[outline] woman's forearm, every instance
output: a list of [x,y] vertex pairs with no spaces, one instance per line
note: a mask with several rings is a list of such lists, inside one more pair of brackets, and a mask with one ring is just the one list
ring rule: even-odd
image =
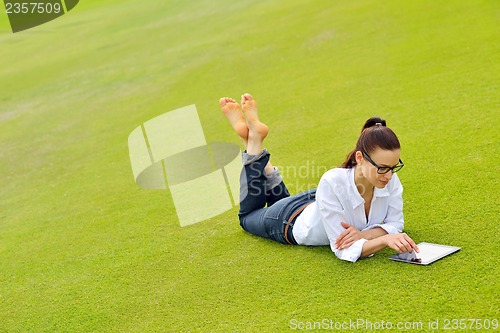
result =
[[375,228],[363,231],[361,231],[361,233],[362,237],[368,240],[374,239],[385,235],[388,234],[387,231],[380,227],[377,227]]
[[369,240],[364,243],[362,248],[361,257],[365,257],[377,252],[383,249],[387,246],[386,239],[387,233],[386,235],[374,238],[374,239]]
[[388,234],[366,241],[363,245],[361,253],[361,257],[365,257],[377,252],[381,250],[387,246],[395,250],[399,253],[408,252],[412,252],[414,249],[418,254],[419,250],[418,247],[412,239],[405,233],[400,233],[396,234]]

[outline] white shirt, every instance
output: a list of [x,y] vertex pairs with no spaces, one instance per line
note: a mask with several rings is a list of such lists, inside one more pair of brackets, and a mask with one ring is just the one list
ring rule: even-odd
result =
[[345,229],[340,222],[346,222],[361,231],[367,230],[377,227],[381,227],[390,234],[402,232],[404,225],[402,192],[403,188],[396,174],[393,174],[392,178],[384,188],[375,188],[367,221],[364,206],[364,200],[357,189],[354,180],[354,169],[335,168],[328,171],[323,175],[319,183],[316,194],[316,201],[309,205],[304,210],[297,218],[292,231],[295,239],[299,245],[329,245],[337,257],[344,260],[355,262],[361,255],[363,245],[367,240],[363,238],[356,241],[349,247],[339,251],[335,245],[335,241]]

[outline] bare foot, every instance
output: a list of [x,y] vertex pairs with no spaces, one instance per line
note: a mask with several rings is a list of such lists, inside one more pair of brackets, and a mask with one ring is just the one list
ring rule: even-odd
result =
[[247,147],[248,135],[249,130],[242,112],[240,105],[232,98],[224,97],[219,100],[222,110],[224,114],[235,131],[240,137],[245,145]]
[[245,115],[247,124],[249,129],[249,136],[251,136],[259,139],[262,141],[267,136],[268,132],[268,127],[263,123],[259,121],[257,109],[257,103],[250,94],[246,93],[247,94],[242,95],[241,102],[242,107],[244,115]]

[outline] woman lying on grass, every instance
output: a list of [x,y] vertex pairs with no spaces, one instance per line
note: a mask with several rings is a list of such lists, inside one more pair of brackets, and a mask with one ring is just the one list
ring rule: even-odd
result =
[[370,118],[365,124],[355,148],[349,155],[341,167],[329,170],[322,177],[317,188],[290,196],[279,172],[270,162],[270,153],[262,147],[269,128],[258,119],[256,102],[250,94],[243,94],[240,106],[234,99],[228,98],[219,99],[222,110],[233,128],[243,141],[246,149],[242,155],[243,168],[240,183],[240,209],[239,213],[240,225],[247,232],[285,244],[318,246],[329,245],[338,258],[353,262],[362,257],[366,257],[389,246],[400,253],[414,251],[419,252],[417,245],[409,236],[402,232],[404,224],[403,215],[402,185],[395,173],[403,167],[403,163],[400,159],[400,143],[394,132],[385,126],[385,121],[379,118]]

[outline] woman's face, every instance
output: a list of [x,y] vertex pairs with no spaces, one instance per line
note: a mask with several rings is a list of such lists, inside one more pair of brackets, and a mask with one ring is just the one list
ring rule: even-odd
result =
[[[377,169],[368,159],[364,157],[361,151],[356,151],[356,159],[359,166],[364,177],[374,186],[378,188],[384,188],[391,179],[393,174],[392,170],[385,174],[378,174]],[[399,162],[400,156],[400,149],[392,150],[385,150],[378,148],[372,152],[368,153],[369,158],[377,165],[380,167],[392,167],[396,166]]]

